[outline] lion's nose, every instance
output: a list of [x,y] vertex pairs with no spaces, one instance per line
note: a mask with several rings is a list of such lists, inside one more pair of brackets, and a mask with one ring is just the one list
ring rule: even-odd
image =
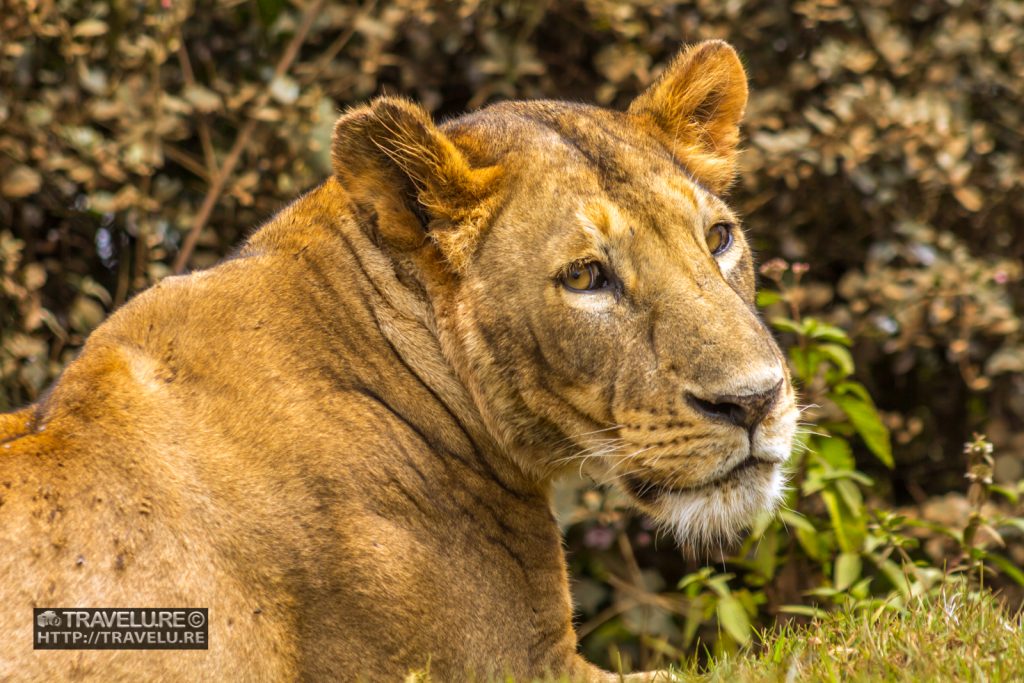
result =
[[691,393],[687,393],[686,398],[690,406],[710,419],[727,422],[751,431],[765,419],[775,404],[782,389],[783,381],[779,380],[775,385],[765,391],[742,395],[726,395],[718,396],[710,400],[699,397]]

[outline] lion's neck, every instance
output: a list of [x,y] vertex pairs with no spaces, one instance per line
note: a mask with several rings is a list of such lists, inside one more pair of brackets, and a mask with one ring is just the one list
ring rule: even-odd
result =
[[[547,487],[538,483],[506,454],[490,433],[469,392],[445,357],[433,309],[424,290],[411,272],[399,273],[393,258],[382,251],[355,217],[344,216],[336,225],[338,235],[357,263],[357,272],[344,272],[341,279],[350,280],[353,275],[366,281],[364,291],[378,331],[399,357],[408,372],[429,389],[430,393],[454,424],[445,424],[444,420],[430,427],[437,430],[437,442],[448,444],[454,448],[469,441],[468,450],[460,455],[476,459],[503,482],[534,494],[546,492]],[[333,180],[327,182],[319,191],[340,194],[339,203],[347,200],[341,187]],[[455,437],[449,434],[453,426],[461,433]],[[352,287],[347,281],[343,286]]]

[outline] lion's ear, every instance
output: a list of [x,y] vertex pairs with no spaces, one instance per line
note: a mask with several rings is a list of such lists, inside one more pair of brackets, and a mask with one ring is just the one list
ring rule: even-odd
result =
[[401,250],[422,246],[426,233],[436,242],[452,270],[461,271],[472,250],[486,215],[487,199],[493,192],[498,171],[496,167],[474,168],[451,140],[435,126],[428,113],[416,104],[398,98],[382,97],[344,114],[335,125],[332,152],[334,173],[358,205],[374,210],[380,236]]
[[659,78],[643,93],[633,101],[628,110],[640,124],[647,127],[660,137],[675,157],[690,170],[697,180],[716,193],[726,190],[734,177],[739,136],[739,125],[746,107],[748,91],[746,74],[735,50],[720,39],[703,42],[682,50]]

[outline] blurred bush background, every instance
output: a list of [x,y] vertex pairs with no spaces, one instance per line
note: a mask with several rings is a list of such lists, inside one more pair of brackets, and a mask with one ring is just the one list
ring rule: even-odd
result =
[[441,118],[507,98],[563,98],[622,108],[657,75],[682,42],[726,38],[742,52],[751,81],[742,175],[732,195],[763,260],[778,257],[764,274],[766,314],[795,353],[810,423],[795,468],[789,520],[760,522],[754,537],[737,552],[690,558],[641,520],[624,514],[614,493],[569,485],[558,496],[569,544],[584,650],[607,667],[622,658],[641,665],[747,642],[754,627],[844,602],[863,604],[935,585],[925,570],[964,571],[1020,600],[1010,586],[1024,561],[1017,499],[1024,474],[1024,285],[1024,5],[1017,0],[798,0],[699,0],[695,2],[366,0],[362,3],[277,0],[185,1],[12,0],[0,15],[0,411],[33,401],[75,356],[89,331],[132,295],[177,269],[210,266],[281,206],[329,174],[329,134],[340,109],[384,92],[417,99]]

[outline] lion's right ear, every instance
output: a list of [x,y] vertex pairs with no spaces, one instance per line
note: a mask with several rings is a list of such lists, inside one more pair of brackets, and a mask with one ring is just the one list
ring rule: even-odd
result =
[[688,168],[692,175],[715,193],[721,193],[727,189],[735,173],[739,127],[748,98],[747,77],[737,53],[730,45],[720,40],[708,40],[682,50],[661,75],[648,89],[633,101],[628,110],[635,120],[661,138],[677,160]]
[[384,239],[401,250],[421,246],[427,234],[438,245],[450,268],[457,272],[462,269],[475,246],[479,231],[486,221],[488,198],[493,192],[498,171],[496,167],[473,167],[450,139],[436,127],[427,112],[417,105],[403,99],[384,97],[345,113],[335,125],[332,151],[333,171],[356,203],[371,208],[376,212],[378,229]]

